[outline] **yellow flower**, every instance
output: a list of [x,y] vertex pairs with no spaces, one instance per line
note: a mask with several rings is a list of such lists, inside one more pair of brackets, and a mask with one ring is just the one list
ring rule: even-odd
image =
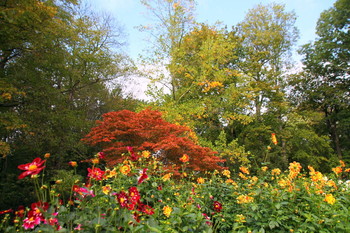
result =
[[125,175],[129,174],[131,170],[130,166],[127,164],[124,165],[120,167],[120,172]]
[[117,176],[117,172],[115,167],[113,170],[108,170],[110,169],[106,170],[105,179],[110,179],[108,178],[116,177]]
[[336,184],[333,180],[328,180],[330,181],[327,181],[326,185],[330,187],[335,187],[333,188],[337,189],[337,185]]
[[238,175],[239,175],[239,177],[245,180],[249,179],[244,175],[244,174],[240,172]]
[[336,200],[332,194],[326,194],[325,199],[324,197],[324,201],[328,203],[329,204],[333,205],[334,204]]
[[224,170],[223,169],[222,174],[228,178],[230,178],[230,174],[232,173],[228,170]]
[[102,187],[102,192],[107,195],[111,192],[112,189],[110,185],[107,185]]
[[239,168],[241,172],[245,174],[249,174],[249,172],[248,168],[247,168],[243,166],[242,166]]
[[269,169],[268,168],[267,166],[263,166],[262,168],[261,166],[261,169],[264,173],[265,172]]
[[145,158],[149,158],[151,154],[149,151],[142,151],[142,157]]
[[170,179],[172,175],[172,173],[169,173],[165,175],[162,177],[163,182],[164,181],[166,181]]
[[302,167],[300,164],[300,163],[293,161],[295,162],[288,164],[290,165],[289,168],[290,172],[295,173],[299,173]]
[[271,133],[271,139],[273,144],[277,145],[278,141],[277,143],[277,139],[275,133]]
[[258,177],[254,176],[251,178],[251,180],[254,184],[255,183],[258,181]]
[[172,211],[172,208],[168,206],[164,206],[163,209],[163,214],[167,217],[169,217]]
[[234,180],[230,179],[227,179],[225,182],[225,183],[235,185],[233,186],[237,186],[237,184]]
[[235,220],[237,222],[242,223],[246,222],[246,220],[245,216],[241,214],[237,214]]
[[202,184],[205,182],[204,178],[200,177],[198,178],[197,179],[197,183]]
[[238,204],[250,203],[254,201],[254,197],[252,197],[248,195],[241,195],[236,198]]
[[272,175],[276,175],[277,176],[281,174],[281,170],[278,168],[274,168],[276,169],[272,169],[271,173]]
[[318,172],[314,172],[311,176],[311,180],[315,182],[319,182],[319,181],[323,180],[323,176],[322,173],[317,171]]
[[289,180],[285,179],[281,179],[278,181],[278,185],[283,188],[284,188],[290,185],[291,184]]

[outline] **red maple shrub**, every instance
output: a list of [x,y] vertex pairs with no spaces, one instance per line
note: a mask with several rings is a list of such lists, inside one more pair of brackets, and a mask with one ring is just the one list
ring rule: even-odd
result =
[[207,147],[203,147],[196,144],[194,140],[190,137],[192,131],[187,127],[170,123],[163,119],[161,112],[149,109],[146,109],[138,113],[127,110],[112,112],[107,113],[103,115],[103,120],[96,122],[97,126],[93,128],[90,133],[85,136],[82,140],[86,143],[92,146],[98,146],[106,155],[105,160],[110,167],[123,161],[122,154],[128,152],[128,147],[132,147],[134,151],[140,151],[147,150],[157,155],[163,163],[169,167],[175,165],[175,169],[180,167],[182,163],[180,159],[185,153],[190,157],[187,167],[196,170],[219,170],[224,169],[217,163],[224,162],[224,160],[216,156],[214,151]]

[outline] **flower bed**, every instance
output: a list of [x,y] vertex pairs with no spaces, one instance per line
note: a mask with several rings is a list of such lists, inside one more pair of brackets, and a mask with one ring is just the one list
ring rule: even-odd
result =
[[[179,174],[171,174],[157,159],[145,150],[134,158],[136,154],[126,155],[124,162],[112,168],[107,168],[102,164],[104,153],[99,153],[91,160],[86,180],[72,180],[75,176],[73,171],[70,176],[56,181],[50,185],[42,179],[42,174],[45,170],[45,160],[37,158],[31,163],[18,166],[24,171],[18,178],[31,180],[35,186],[38,201],[27,207],[20,207],[16,210],[1,210],[0,232],[6,232],[118,232],[350,232],[350,216],[349,212],[350,202],[350,182],[341,180],[348,177],[349,170],[343,162],[327,177],[311,167],[303,168],[296,162],[290,163],[289,169],[283,172],[277,168],[271,169],[265,166],[253,173],[246,167],[241,167],[236,171],[228,170],[199,173],[194,173],[186,168],[191,158],[186,155],[178,156],[183,165]],[[69,162],[74,171],[79,164],[74,161]]]

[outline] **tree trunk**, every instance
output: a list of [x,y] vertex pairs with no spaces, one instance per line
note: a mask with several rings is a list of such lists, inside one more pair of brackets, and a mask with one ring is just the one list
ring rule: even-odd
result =
[[339,136],[337,130],[336,122],[335,121],[331,119],[331,114],[332,116],[333,110],[331,109],[325,109],[326,118],[327,122],[327,126],[330,133],[334,148],[337,154],[339,160],[341,160],[343,156],[342,157],[342,152],[339,140]]

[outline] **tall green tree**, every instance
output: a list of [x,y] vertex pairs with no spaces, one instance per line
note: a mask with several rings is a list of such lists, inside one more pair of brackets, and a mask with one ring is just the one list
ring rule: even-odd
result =
[[291,51],[298,37],[298,31],[295,25],[296,17],[295,13],[291,12],[286,12],[284,5],[274,4],[267,5],[259,5],[249,10],[243,22],[238,25],[238,31],[243,40],[242,45],[242,50],[240,66],[241,71],[250,78],[249,85],[253,88],[251,92],[254,97],[253,103],[254,114],[258,120],[261,116],[265,108],[271,108],[276,105],[275,99],[280,99],[286,83],[284,73],[290,66]]
[[237,25],[237,31],[242,39],[238,64],[239,70],[247,80],[245,85],[251,88],[247,90],[251,98],[251,103],[245,107],[247,113],[255,118],[249,125],[241,127],[237,126],[239,130],[238,137],[240,143],[245,145],[254,155],[258,162],[271,162],[272,157],[278,154],[279,159],[286,166],[288,158],[285,153],[281,154],[284,150],[266,151],[266,147],[271,145],[270,133],[277,133],[280,140],[284,123],[283,121],[288,113],[288,102],[286,96],[286,86],[288,77],[286,73],[291,66],[290,60],[293,47],[298,37],[298,31],[295,25],[296,17],[295,13],[286,11],[284,6],[276,3],[265,5],[259,5],[249,10],[244,20]]
[[345,158],[349,159],[349,154],[350,146],[349,142],[350,128],[350,113],[349,109],[350,105],[350,83],[349,79],[350,71],[349,67],[350,51],[350,36],[349,32],[350,4],[350,0],[338,0],[333,7],[323,12],[318,21],[316,30],[317,36],[315,42],[304,45],[300,52],[303,56],[304,71],[299,78],[294,81],[295,95],[299,97],[298,102],[301,108],[311,108],[324,113],[324,120],[323,133],[331,135],[332,146],[339,159]]
[[[148,32],[149,36],[150,51],[149,56],[144,60],[144,64],[153,74],[149,76],[150,78],[152,88],[150,94],[157,98],[158,92],[161,96],[164,92],[171,93],[171,98],[174,100],[178,98],[177,87],[176,81],[174,75],[169,70],[168,66],[171,62],[173,52],[176,51],[182,42],[184,37],[191,29],[194,25],[195,0],[189,0],[180,1],[174,0],[142,0],[141,3],[146,7],[153,22],[153,25],[144,25],[140,26],[141,31]],[[157,91],[159,85],[161,85],[161,92]]]

